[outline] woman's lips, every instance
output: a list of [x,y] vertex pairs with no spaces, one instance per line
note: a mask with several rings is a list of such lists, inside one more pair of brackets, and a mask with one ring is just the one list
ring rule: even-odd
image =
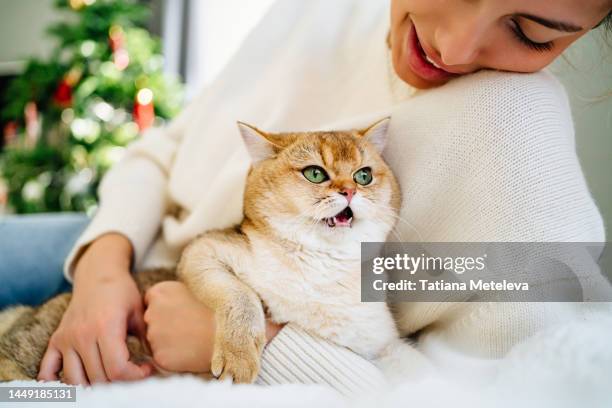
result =
[[407,61],[412,71],[417,75],[423,79],[430,82],[444,82],[458,75],[443,69],[431,58],[427,55],[420,43],[415,27],[413,22],[407,38],[407,43],[408,53]]

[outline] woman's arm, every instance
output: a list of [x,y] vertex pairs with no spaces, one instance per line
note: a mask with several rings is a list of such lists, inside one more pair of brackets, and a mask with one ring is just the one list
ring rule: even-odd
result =
[[43,380],[57,379],[58,371],[63,370],[66,381],[75,384],[140,379],[152,372],[149,363],[138,366],[129,361],[129,353],[125,341],[128,331],[144,338],[145,334],[142,299],[130,272],[135,259],[140,260],[156,234],[167,206],[167,177],[194,103],[166,128],[150,130],[129,146],[124,157],[103,179],[99,189],[100,207],[93,220],[74,246],[65,262],[65,275],[73,284],[73,296],[59,326],[52,336],[42,361],[39,376]]

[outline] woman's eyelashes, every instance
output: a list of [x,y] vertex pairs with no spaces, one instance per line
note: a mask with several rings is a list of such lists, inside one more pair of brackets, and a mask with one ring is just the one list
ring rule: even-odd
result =
[[541,52],[551,51],[554,45],[552,41],[544,42],[537,42],[533,41],[527,37],[520,25],[516,20],[512,19],[510,25],[510,27],[516,39],[524,45],[533,50]]

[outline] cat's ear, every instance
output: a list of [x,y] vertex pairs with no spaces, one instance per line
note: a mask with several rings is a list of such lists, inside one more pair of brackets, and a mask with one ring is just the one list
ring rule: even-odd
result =
[[365,129],[360,131],[362,138],[372,144],[379,153],[383,152],[387,139],[388,131],[391,117],[386,117],[376,122]]
[[274,145],[270,140],[267,134],[252,126],[242,122],[237,122],[238,126],[246,147],[254,163],[267,159],[275,155]]

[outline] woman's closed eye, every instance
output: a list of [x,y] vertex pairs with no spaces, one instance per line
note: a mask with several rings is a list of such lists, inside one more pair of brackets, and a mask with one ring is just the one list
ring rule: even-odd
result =
[[529,48],[539,52],[543,52],[550,51],[554,46],[554,41],[538,42],[534,41],[526,35],[518,21],[514,19],[510,19],[510,27],[516,39],[521,43]]
[[516,39],[529,48],[540,52],[551,51],[554,47],[554,40],[573,35],[583,30],[581,26],[569,21],[562,21],[550,20],[546,18],[526,13],[519,13],[514,15],[510,19],[510,28]]

